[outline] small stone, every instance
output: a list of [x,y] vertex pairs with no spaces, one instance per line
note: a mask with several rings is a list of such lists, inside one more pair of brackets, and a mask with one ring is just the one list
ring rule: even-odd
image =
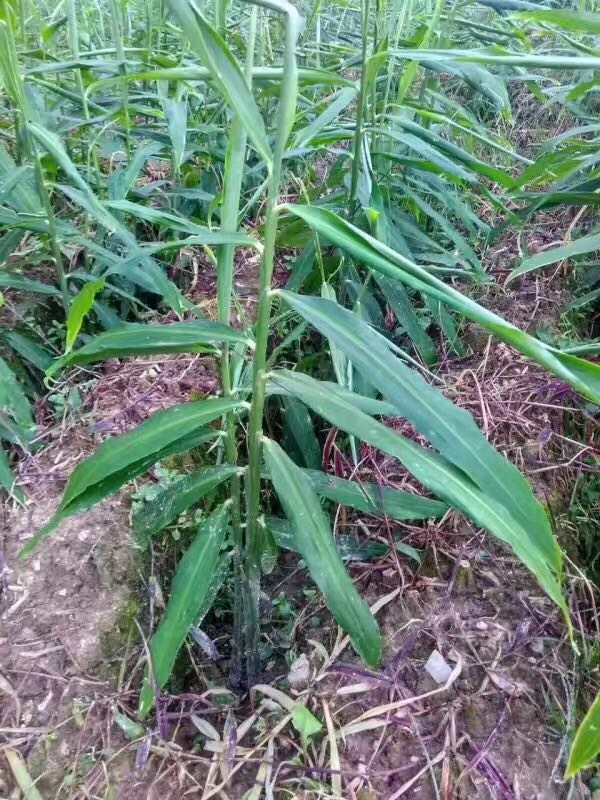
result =
[[529,647],[530,650],[537,654],[542,655],[544,654],[544,642],[542,638],[536,638],[530,642]]
[[487,623],[482,620],[478,620],[480,621],[477,621],[475,627],[479,630],[483,631],[488,630],[488,626]]
[[306,654],[302,654],[292,663],[288,676],[288,681],[291,687],[295,689],[300,689],[304,688],[308,685],[310,678],[310,663]]
[[433,679],[436,683],[443,684],[447,682],[452,673],[452,669],[438,650],[434,649],[430,655],[425,665],[425,670]]

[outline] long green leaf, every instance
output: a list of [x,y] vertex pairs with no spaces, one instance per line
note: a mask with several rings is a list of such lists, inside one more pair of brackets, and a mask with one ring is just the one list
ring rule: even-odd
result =
[[319,468],[321,464],[321,449],[315,434],[312,420],[306,407],[294,397],[284,396],[282,412],[286,451],[291,454],[298,465],[315,469]]
[[208,467],[180,478],[150,501],[146,503],[134,514],[133,525],[137,541],[142,544],[155,533],[161,530],[178,516],[236,472],[236,466],[221,465],[213,467]]
[[338,503],[375,515],[386,515],[397,520],[407,520],[439,518],[447,511],[447,505],[439,501],[389,487],[365,482],[352,481],[339,478],[320,471],[306,469],[305,473],[309,478],[316,492],[321,496]]
[[[381,542],[369,540],[359,541],[351,534],[337,536],[336,548],[343,561],[368,561],[383,557],[391,548]],[[298,553],[297,535],[294,526],[286,519],[275,517],[265,517],[265,527],[272,536],[277,546]],[[413,550],[408,545],[402,545],[402,551],[407,549]],[[399,550],[402,543],[396,543]]]
[[155,325],[132,323],[103,333],[95,337],[80,348],[56,360],[47,374],[51,375],[68,366],[95,362],[110,358],[191,352],[201,352],[206,349],[206,345],[217,342],[245,343],[249,344],[247,337],[239,331],[212,321],[198,321],[170,323]]
[[578,729],[570,751],[566,773],[566,778],[570,778],[585,767],[591,764],[600,752],[600,693],[598,693],[594,702],[585,716]]
[[27,336],[16,331],[11,331],[4,336],[10,347],[24,359],[35,366],[39,370],[43,372],[49,367],[53,359],[51,354],[37,342]]
[[3,487],[9,495],[13,497],[20,503],[24,505],[26,498],[21,488],[16,484],[16,480],[10,467],[8,456],[4,448],[0,444],[0,487]]
[[187,128],[187,116],[188,114],[187,101],[165,100],[164,105],[166,118],[172,145],[175,163],[179,168],[182,164],[185,151]]
[[519,276],[557,262],[562,260],[592,252],[600,251],[600,234],[595,234],[582,237],[562,246],[547,249],[526,259],[508,275],[507,283]]
[[314,119],[305,127],[300,130],[295,136],[292,145],[292,149],[301,148],[309,145],[312,139],[328,125],[345,109],[356,99],[357,91],[355,87],[343,89],[336,93],[333,98],[328,98],[326,102],[326,109]]
[[[228,504],[224,504],[216,510],[201,524],[194,540],[181,559],[174,577],[167,606],[156,633],[151,637],[150,646],[152,677],[158,690],[163,688],[170,677],[178,652],[186,637],[190,626],[197,622],[199,616],[207,611],[206,603],[207,599],[213,600],[215,576],[219,574],[218,566],[220,549],[224,541],[228,523]],[[139,710],[141,718],[145,717],[153,706],[154,694],[151,680],[146,676],[140,697]]]
[[95,296],[104,289],[105,283],[105,278],[85,284],[75,297],[71,301],[66,322],[66,344],[65,353],[70,352],[80,332],[83,321],[93,306]]
[[3,287],[19,289],[30,292],[47,295],[56,296],[60,296],[60,291],[55,287],[27,277],[18,273],[5,270],[0,270],[0,286]]
[[[139,265],[143,265],[142,275],[149,273],[147,277],[151,282],[152,290],[162,295],[176,313],[180,314],[186,303],[176,286],[166,278],[158,266],[140,247],[135,237],[108,209],[96,196],[90,187],[81,176],[77,168],[70,158],[59,138],[53,133],[34,123],[28,123],[29,130],[37,140],[56,161],[73,185],[58,185],[57,188],[85,209],[89,215],[109,231],[116,234],[128,248],[130,253]],[[131,267],[130,273],[134,273],[135,263]],[[132,274],[127,276],[133,278]]]
[[188,449],[216,435],[217,431],[201,427],[222,415],[241,406],[239,401],[217,398],[177,405],[156,413],[129,432],[106,440],[93,454],[75,468],[71,475],[58,508],[51,520],[19,552],[21,557],[30,555],[42,539],[49,535],[64,518],[88,508],[113,493],[125,483],[145,472],[150,466],[163,458]]
[[296,396],[333,425],[397,458],[420,482],[438,496],[460,510],[471,519],[511,546],[514,552],[531,571],[554,602],[568,615],[566,603],[562,594],[558,577],[529,535],[528,530],[524,529],[496,499],[485,494],[463,473],[432,451],[425,449],[362,412],[356,404],[333,384],[325,385],[309,376],[278,369],[272,376],[272,381]]
[[432,50],[400,49],[391,51],[394,56],[410,60],[424,61],[435,60],[443,61],[453,59],[459,62],[487,64],[494,64],[519,67],[530,67],[542,69],[575,70],[600,70],[600,56],[581,56],[543,55],[523,53],[484,51],[486,50]]
[[527,21],[547,23],[567,30],[584,33],[590,35],[600,35],[600,14],[596,13],[578,13],[573,9],[555,9],[541,8],[538,10],[517,12],[514,16]]
[[212,78],[229,105],[240,117],[253,144],[266,163],[270,163],[272,158],[262,117],[241,71],[223,39],[211,26],[200,11],[194,0],[168,0],[168,4],[184,33],[210,72]]
[[381,642],[378,627],[368,607],[358,593],[346,571],[336,548],[330,528],[308,477],[291,460],[273,440],[264,439],[265,459],[277,494],[288,518],[294,525],[298,550],[302,555],[313,578],[324,595],[328,606],[339,625],[349,634],[355,649],[367,664],[376,667],[381,657]]
[[29,401],[15,375],[4,359],[0,358],[0,411],[7,412],[14,420],[17,425],[25,429],[33,427],[34,423],[33,412]]
[[530,486],[520,472],[486,441],[469,413],[456,406],[415,371],[407,366],[390,351],[387,340],[351,312],[325,299],[283,292],[286,301],[325,336],[334,341],[369,382],[375,386],[396,409],[398,414],[409,420],[413,426],[436,447],[445,459],[463,471],[484,494],[488,494],[502,504],[529,534],[530,538],[539,548],[554,569],[559,570],[561,565],[560,551],[552,535],[548,520],[541,506],[534,496]]
[[127,200],[118,200],[105,203],[108,208],[124,212],[138,218],[158,225],[165,228],[178,231],[192,235],[197,239],[196,244],[204,243],[210,245],[233,244],[252,247],[257,247],[257,241],[252,237],[242,233],[213,230],[196,224],[182,217],[148,206],[141,205]]
[[468,318],[480,324],[495,335],[567,382],[584,395],[600,405],[600,365],[555,350],[506,321],[439,279],[425,268],[411,261],[326,209],[309,206],[294,205],[286,207],[289,212],[303,219],[330,243],[338,246],[349,253],[360,263],[364,263],[392,278],[399,280],[437,299],[458,311]]

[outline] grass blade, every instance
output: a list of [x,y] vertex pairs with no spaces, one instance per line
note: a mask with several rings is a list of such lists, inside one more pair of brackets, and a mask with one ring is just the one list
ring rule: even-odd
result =
[[569,243],[558,247],[548,249],[534,255],[526,259],[516,268],[511,272],[507,279],[507,283],[519,276],[566,259],[576,256],[600,250],[600,234],[587,235]]
[[321,496],[338,503],[375,515],[385,515],[397,520],[407,520],[439,518],[446,512],[447,506],[439,501],[389,487],[370,483],[346,480],[320,471],[306,469],[305,473],[309,478],[316,492]]

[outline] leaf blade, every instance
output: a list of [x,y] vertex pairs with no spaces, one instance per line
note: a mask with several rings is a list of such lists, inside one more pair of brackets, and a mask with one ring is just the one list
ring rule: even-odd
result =
[[249,344],[248,338],[239,331],[212,321],[201,320],[189,322],[179,322],[155,325],[148,325],[140,323],[131,323],[115,329],[103,332],[81,347],[56,360],[47,373],[51,375],[66,367],[94,362],[110,358],[122,358],[132,356],[202,352],[206,345],[218,342],[244,343]]
[[[217,571],[219,552],[224,539],[228,523],[228,504],[223,504],[210,515],[200,527],[191,545],[184,554],[179,564],[173,580],[171,592],[166,609],[156,632],[151,638],[149,646],[152,662],[152,673],[158,689],[162,689],[169,678],[178,652],[184,641],[190,627],[197,619],[203,609],[206,599],[211,597],[211,585]],[[152,707],[154,695],[150,681],[147,676],[140,696],[139,711],[141,718],[145,717]]]
[[230,106],[239,116],[243,123],[253,144],[267,164],[271,163],[272,155],[267,139],[264,123],[242,73],[225,42],[207,21],[193,0],[168,0],[169,7],[192,45],[211,74],[214,81]]
[[381,644],[378,626],[369,609],[358,593],[347,573],[338,554],[327,522],[309,480],[274,441],[265,438],[263,443],[266,462],[277,494],[288,518],[294,523],[298,547],[313,578],[321,590],[335,619],[350,636],[355,649],[368,665],[377,666],[381,656]]

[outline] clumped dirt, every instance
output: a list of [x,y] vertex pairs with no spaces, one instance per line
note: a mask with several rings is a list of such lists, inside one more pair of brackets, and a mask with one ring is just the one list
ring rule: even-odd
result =
[[130,540],[127,507],[120,497],[102,503],[82,517],[67,519],[53,537],[43,543],[29,560],[18,560],[17,552],[51,515],[59,499],[51,494],[31,503],[27,509],[3,509],[2,612],[0,619],[0,658],[4,695],[0,700],[0,727],[9,730],[11,746],[19,745],[33,777],[40,779],[39,790],[49,798],[94,766],[94,754],[86,748],[87,739],[96,740],[99,725],[104,726],[115,693],[120,653],[131,634],[138,607],[132,588],[135,582],[135,569]]

